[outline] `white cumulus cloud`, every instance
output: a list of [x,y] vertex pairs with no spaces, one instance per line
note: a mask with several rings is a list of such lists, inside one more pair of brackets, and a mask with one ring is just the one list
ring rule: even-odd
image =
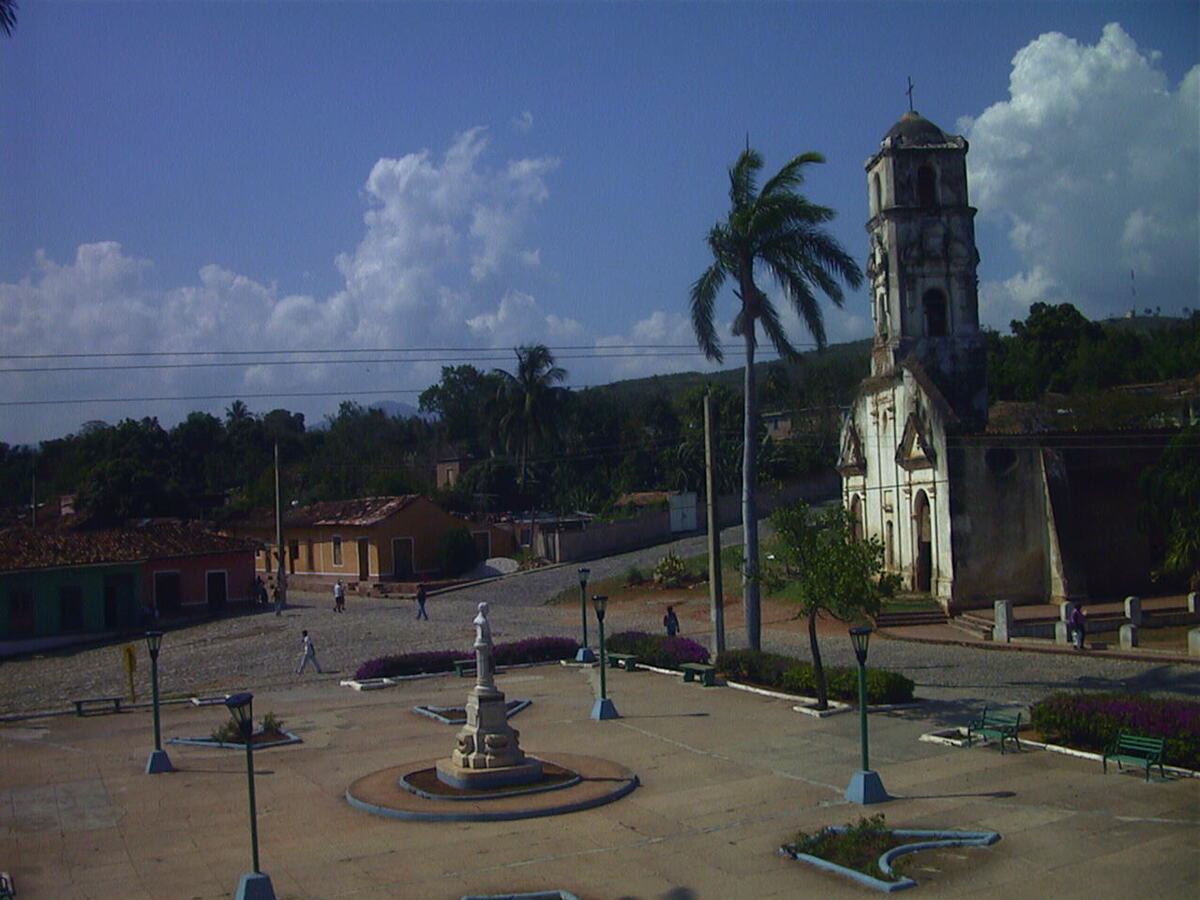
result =
[[1131,307],[1129,270],[1136,272],[1138,304],[1175,311],[1194,304],[1200,284],[1197,198],[1200,192],[1200,66],[1194,66],[1177,86],[1170,84],[1155,52],[1141,49],[1118,23],[1105,26],[1097,43],[1091,46],[1059,33],[1045,33],[1020,50],[1013,59],[1008,100],[994,104],[977,117],[958,123],[970,141],[969,165],[973,198],[983,220],[1002,222],[1023,269],[1005,281],[981,284],[981,314],[986,323],[1005,326],[1010,318],[1024,316],[1032,301],[1072,302],[1093,319],[1117,314]]

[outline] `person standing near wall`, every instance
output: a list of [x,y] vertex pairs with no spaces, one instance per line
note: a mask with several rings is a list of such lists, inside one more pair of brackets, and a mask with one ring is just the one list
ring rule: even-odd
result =
[[663,623],[668,637],[672,637],[677,635],[679,631],[679,620],[672,606],[668,606],[667,611],[663,619]]
[[417,619],[429,619],[426,609],[426,600],[427,596],[424,583],[418,585],[416,593],[416,599],[418,606]]

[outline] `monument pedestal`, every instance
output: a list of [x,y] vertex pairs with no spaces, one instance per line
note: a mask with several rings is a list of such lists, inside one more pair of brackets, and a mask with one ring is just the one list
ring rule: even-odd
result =
[[478,681],[469,694],[465,705],[466,723],[458,733],[456,747],[449,759],[439,760],[436,765],[437,778],[443,783],[459,789],[485,789],[536,782],[543,777],[542,761],[525,756],[519,746],[519,732],[508,725],[505,695],[492,682],[490,630],[486,621],[486,604],[481,603],[476,623],[481,628],[476,643]]

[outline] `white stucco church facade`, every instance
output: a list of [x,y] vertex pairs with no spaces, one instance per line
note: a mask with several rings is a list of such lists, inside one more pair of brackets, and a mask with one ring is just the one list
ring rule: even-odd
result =
[[980,430],[987,417],[985,349],[979,330],[973,207],[969,206],[965,138],[947,134],[915,112],[908,112],[886,133],[879,150],[866,163],[870,208],[870,256],[868,264],[874,331],[870,376],[865,379],[843,428],[838,468],[843,480],[843,502],[856,519],[860,533],[876,536],[884,545],[886,569],[902,574],[909,589],[929,592],[948,606],[954,593],[954,559],[951,522],[951,485],[947,447],[947,434]]

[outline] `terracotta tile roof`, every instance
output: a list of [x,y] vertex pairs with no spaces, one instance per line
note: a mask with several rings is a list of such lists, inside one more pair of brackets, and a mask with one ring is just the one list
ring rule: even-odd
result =
[[[418,499],[422,495],[410,494],[396,496],[364,498],[340,501],[326,501],[305,506],[286,509],[283,516],[285,527],[336,526],[355,526],[359,527],[375,525],[402,510]],[[274,529],[274,514],[270,511],[258,510],[250,513],[244,518],[229,523],[232,529]]]
[[200,525],[192,523],[156,523],[133,528],[90,531],[59,531],[18,527],[0,533],[0,571],[9,571],[113,563],[127,563],[145,560],[255,550],[256,542],[215,533]]

